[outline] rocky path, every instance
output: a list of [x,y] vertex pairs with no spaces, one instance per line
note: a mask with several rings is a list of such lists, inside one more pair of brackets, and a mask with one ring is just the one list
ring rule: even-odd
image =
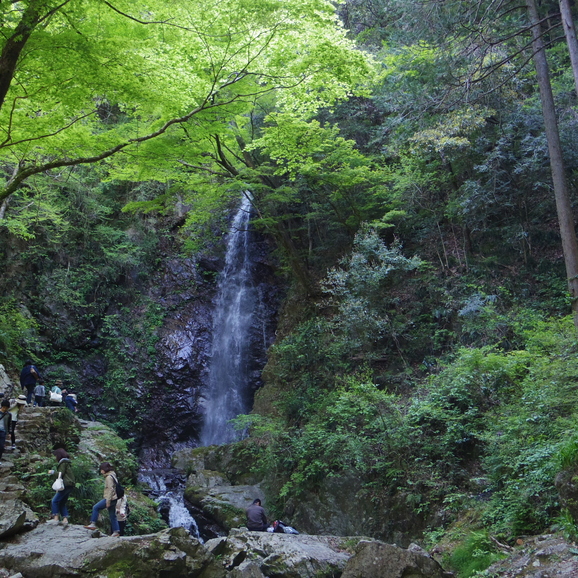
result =
[[47,407],[46,414],[31,407],[26,407],[21,410],[16,431],[16,449],[12,449],[9,438],[0,465],[0,502],[2,506],[0,510],[0,538],[4,538],[25,530],[35,528],[39,521],[37,517],[27,505],[21,499],[26,489],[12,472],[14,465],[14,459],[33,449],[35,445],[35,438],[46,439],[46,436],[39,435],[43,431],[47,434],[50,427],[45,419],[50,411]]

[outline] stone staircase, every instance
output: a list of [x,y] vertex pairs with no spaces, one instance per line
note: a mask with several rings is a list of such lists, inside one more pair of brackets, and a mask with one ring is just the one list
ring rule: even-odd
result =
[[49,455],[55,447],[69,447],[71,441],[78,442],[80,430],[84,427],[68,409],[59,407],[38,407],[26,406],[21,409],[15,432],[16,449],[11,449],[11,440],[9,435],[0,465],[0,538],[12,535],[26,529],[34,528],[38,523],[38,518],[22,500],[26,489],[12,472],[14,465],[14,460],[25,454],[29,454],[32,461],[35,455]]

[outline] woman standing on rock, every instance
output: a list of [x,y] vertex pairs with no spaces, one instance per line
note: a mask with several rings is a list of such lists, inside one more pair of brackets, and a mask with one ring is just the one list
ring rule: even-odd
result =
[[75,480],[70,458],[67,452],[60,447],[53,452],[58,462],[57,470],[50,470],[49,474],[61,474],[64,484],[64,489],[55,493],[51,503],[52,521],[57,523],[62,515],[62,524],[68,524],[68,518],[67,501],[71,493],[75,486]]
[[11,415],[11,424],[10,428],[11,442],[12,451],[16,449],[15,441],[16,442],[15,434],[15,430],[18,423],[18,418],[20,410],[27,405],[26,396],[20,394],[12,406],[8,409]]
[[120,537],[119,524],[116,515],[116,510],[117,498],[116,489],[117,477],[111,464],[107,462],[102,462],[99,467],[100,473],[105,476],[105,486],[103,496],[105,498],[93,506],[92,514],[90,522],[85,528],[92,530],[97,529],[96,525],[101,510],[105,508],[108,510],[110,519],[112,533],[112,537]]

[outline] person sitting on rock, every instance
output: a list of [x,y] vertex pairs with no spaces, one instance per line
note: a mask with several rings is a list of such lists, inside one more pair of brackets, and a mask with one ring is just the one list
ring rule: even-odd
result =
[[0,463],[1,463],[6,437],[10,427],[11,417],[9,411],[10,403],[8,399],[3,399],[0,405]]
[[266,532],[269,524],[264,509],[261,504],[261,500],[256,498],[246,511],[247,521],[247,528],[252,531],[257,531]]

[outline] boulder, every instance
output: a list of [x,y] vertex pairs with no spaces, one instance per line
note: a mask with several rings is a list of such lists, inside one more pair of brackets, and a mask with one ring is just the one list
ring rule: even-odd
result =
[[0,501],[2,505],[0,509],[0,538],[5,538],[26,530],[30,530],[38,525],[38,518],[32,511],[20,498],[24,495],[25,489],[15,476],[11,474],[12,462],[4,460],[0,466]]
[[360,541],[355,549],[355,554],[349,560],[346,565],[341,578],[443,578],[448,575],[436,561],[419,548],[405,550],[396,546],[376,541]]
[[506,558],[491,565],[486,571],[487,575],[497,578],[545,578],[549,577],[564,578],[576,578],[578,574],[578,561],[576,544],[560,534],[544,534],[539,536],[519,538],[516,545]]
[[0,538],[8,537],[24,530],[27,514],[25,505],[18,499],[11,499],[7,500],[3,500],[2,507],[0,511]]
[[207,542],[206,547],[222,560],[223,565],[233,578],[310,578],[321,576],[340,575],[350,556],[346,549],[346,544],[362,538],[345,538],[330,536],[317,536],[278,534],[263,532],[253,532],[245,530],[233,530],[227,538],[218,538]]
[[246,520],[245,511],[256,497],[265,502],[264,494],[258,485],[231,485],[225,477],[218,472],[207,470],[196,470],[188,476],[184,496],[194,507],[199,509],[204,517],[214,521],[226,531],[244,525]]
[[90,532],[81,526],[43,524],[36,529],[6,543],[0,549],[0,568],[13,573],[20,572],[28,578],[92,577],[96,575],[117,576],[129,575],[134,578],[157,578],[161,576],[180,578],[200,576],[207,566],[204,578],[220,578],[225,574],[219,567],[209,568],[212,556],[197,540],[190,537],[184,529],[176,528],[150,535],[118,538],[102,537],[99,532]]
[[[441,578],[445,575],[436,562],[421,552],[412,552],[361,537],[318,536],[277,534],[236,529],[227,537],[220,537],[202,544],[181,527],[143,536],[113,538],[77,525],[58,525],[47,523],[7,541],[0,541],[0,576],[11,576],[19,572],[28,578],[56,578],[71,577],[84,578],[129,576],[133,578],[297,578],[317,578],[321,576],[342,576],[346,578]],[[351,547],[356,548],[356,553],[352,559]]]
[[5,370],[4,366],[0,364],[0,394],[5,394],[3,395],[8,396],[12,390],[13,386],[11,381]]

